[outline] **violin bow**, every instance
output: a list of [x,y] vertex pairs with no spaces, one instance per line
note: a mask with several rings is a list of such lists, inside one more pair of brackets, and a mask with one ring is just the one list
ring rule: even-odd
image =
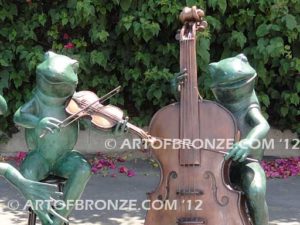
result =
[[[79,111],[66,118],[66,119],[57,124],[60,127],[66,127],[68,126],[80,118],[79,114],[85,111],[89,108],[93,106],[95,104],[99,102],[100,103],[102,103],[106,101],[113,96],[120,92],[121,88],[121,86],[119,86],[117,87],[99,98],[85,107],[83,108]],[[47,130],[43,132],[39,137],[42,138],[50,131]],[[68,120],[73,119],[70,121]]]
[[[190,144],[180,140],[172,140],[156,137],[149,135],[148,138],[148,140],[154,139],[155,142],[155,139],[167,142],[174,144],[179,144],[186,147],[198,149],[192,144]],[[223,151],[217,150],[213,150],[213,151],[224,155],[228,155],[230,153]],[[246,159],[252,162],[258,162],[258,160],[251,158],[247,157]],[[208,150],[207,148],[206,150]]]

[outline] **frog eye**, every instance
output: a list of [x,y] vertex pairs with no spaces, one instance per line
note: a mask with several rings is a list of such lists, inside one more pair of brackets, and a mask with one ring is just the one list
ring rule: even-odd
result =
[[246,63],[248,62],[248,61],[247,57],[243,54],[240,54],[236,57],[238,58],[242,61]]
[[75,73],[77,73],[79,68],[79,63],[77,61],[71,65],[73,70],[74,70]]
[[55,52],[49,51],[45,53],[44,56],[44,60],[46,60],[54,56],[55,55],[57,54],[53,53]]

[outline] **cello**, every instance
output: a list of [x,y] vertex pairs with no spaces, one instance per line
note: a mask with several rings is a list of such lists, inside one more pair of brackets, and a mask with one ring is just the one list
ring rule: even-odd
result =
[[[241,191],[235,190],[230,182],[230,161],[225,161],[218,148],[226,149],[226,143],[217,146],[213,145],[197,148],[174,147],[152,148],[152,152],[159,163],[161,171],[161,177],[158,187],[149,196],[150,206],[145,219],[145,225],[198,225],[202,224],[217,225],[252,225],[248,215],[244,197]],[[197,77],[196,50],[196,32],[204,30],[208,24],[204,20],[204,11],[195,7],[189,8],[185,7],[179,17],[184,26],[180,31],[180,71],[186,71],[186,79],[180,83],[180,101],[161,108],[153,117],[150,123],[149,130],[149,135],[169,139],[174,139],[194,141],[199,140],[227,140],[238,141],[239,134],[234,117],[229,111],[216,102],[205,100],[199,97]],[[157,205],[162,203],[162,207]]]

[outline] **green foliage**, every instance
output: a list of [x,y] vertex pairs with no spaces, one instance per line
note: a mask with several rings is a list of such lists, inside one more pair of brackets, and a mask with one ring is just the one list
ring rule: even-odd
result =
[[35,66],[43,60],[43,53],[51,49],[58,53],[63,53],[78,59],[80,63],[79,80],[79,90],[89,89],[101,95],[120,84],[124,90],[119,96],[113,98],[112,102],[127,110],[129,115],[139,124],[147,124],[155,111],[174,100],[170,92],[169,81],[175,72],[178,72],[179,45],[174,37],[181,25],[178,20],[179,11],[186,5],[196,5],[205,9],[210,29],[198,35],[198,50],[199,84],[201,94],[208,99],[213,97],[208,87],[207,64],[212,61],[217,61],[225,57],[230,57],[242,52],[246,54],[250,62],[256,69],[258,73],[257,91],[264,111],[273,125],[300,131],[300,96],[300,4],[298,0],[261,0],[254,3],[249,0],[206,0],[188,0],[184,1],[154,0],[143,1],[135,0],[109,0],[98,1],[94,0],[40,1],[16,1],[0,0],[0,19],[1,23],[0,34],[0,93],[3,93],[9,104],[9,113],[0,120],[2,128],[11,133],[12,116],[18,107],[30,98],[35,82]]

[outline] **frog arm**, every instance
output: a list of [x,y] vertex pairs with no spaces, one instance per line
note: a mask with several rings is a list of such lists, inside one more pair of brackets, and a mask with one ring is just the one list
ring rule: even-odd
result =
[[261,140],[266,137],[270,129],[270,127],[268,123],[261,113],[259,109],[255,107],[249,110],[247,114],[246,119],[252,126],[253,127],[249,133],[247,134],[246,139],[253,140]]
[[252,128],[245,138],[234,144],[230,151],[229,152],[225,157],[226,160],[230,158],[231,158],[235,161],[243,162],[247,158],[248,154],[257,159],[261,159],[263,150],[264,149],[260,148],[261,144],[260,141],[264,138],[265,138],[270,128],[270,126],[261,113],[258,107],[252,107],[254,108],[250,108],[247,114],[245,119],[246,121],[244,122],[249,123],[249,124]]
[[18,109],[14,115],[14,121],[16,124],[26,128],[35,128],[38,124],[40,119],[39,118],[37,115],[37,105],[34,99],[32,99],[32,100],[22,106]]
[[184,70],[174,74],[174,76],[170,81],[170,86],[171,94],[177,99],[175,100],[179,100],[180,96],[180,86],[179,88],[180,83],[183,83],[187,76],[186,71],[187,70]]

